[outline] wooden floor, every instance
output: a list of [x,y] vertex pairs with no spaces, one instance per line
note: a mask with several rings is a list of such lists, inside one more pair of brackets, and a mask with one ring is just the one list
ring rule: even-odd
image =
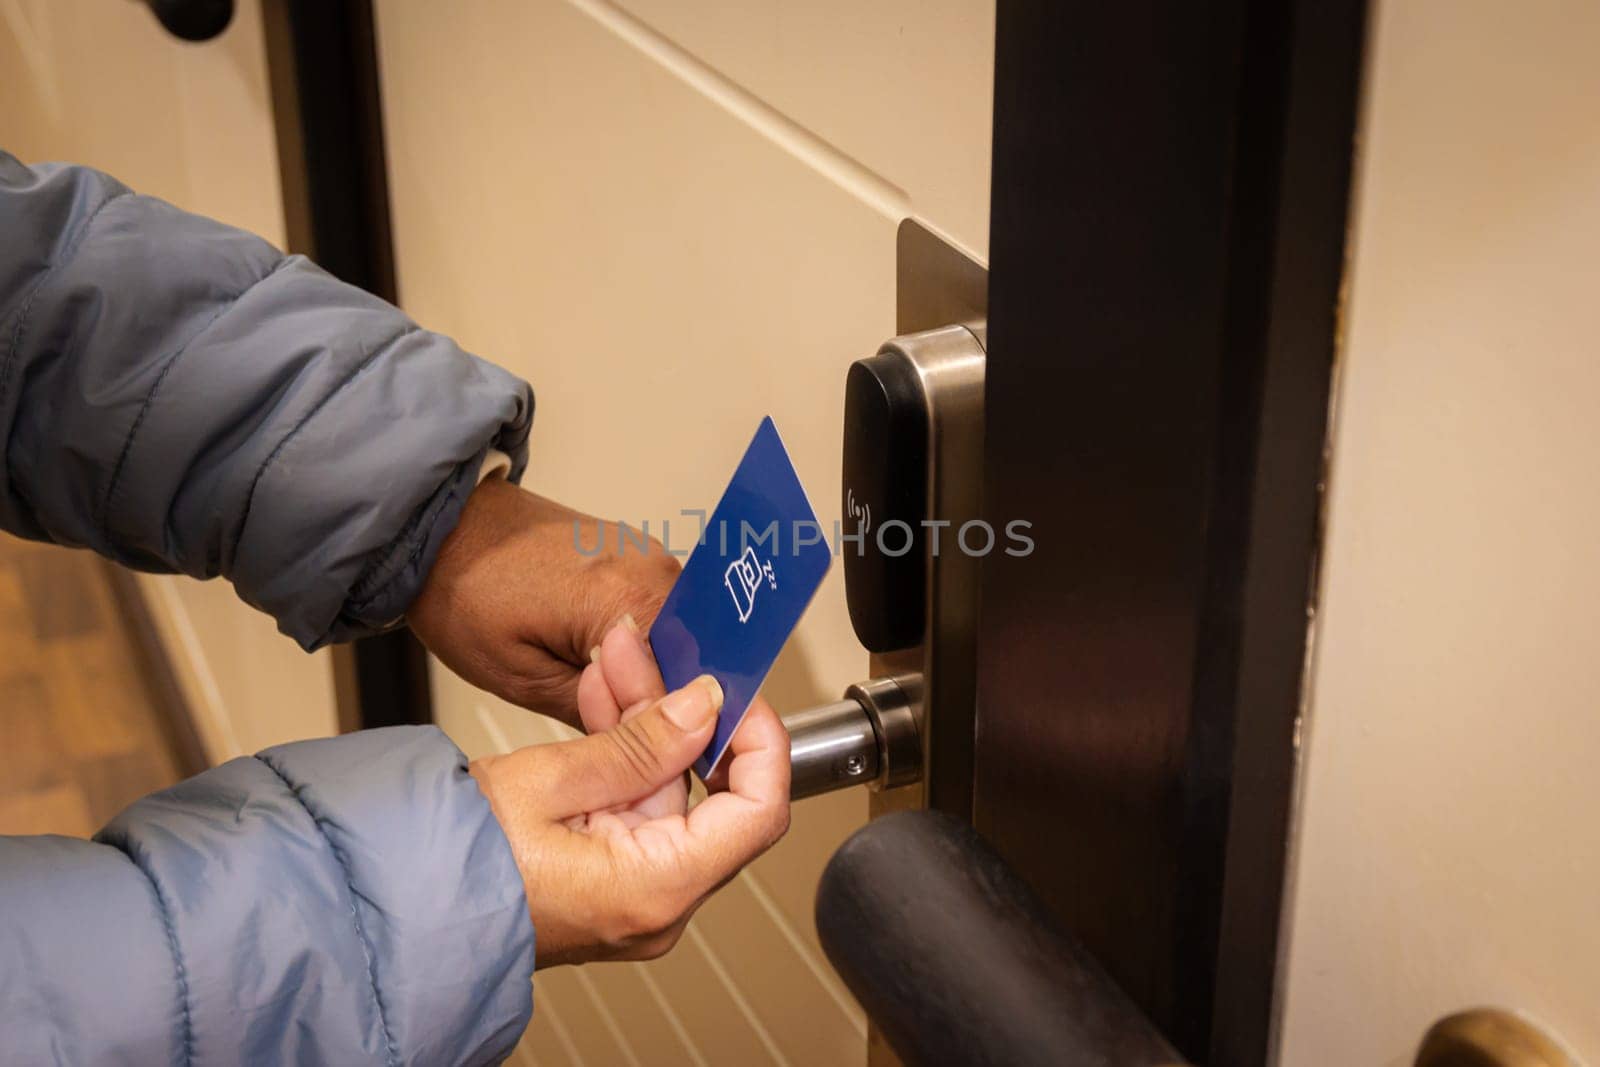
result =
[[152,700],[135,644],[128,633],[103,564],[90,553],[25,542],[0,534],[0,835],[54,833],[87,837],[134,799],[178,781],[178,763]]

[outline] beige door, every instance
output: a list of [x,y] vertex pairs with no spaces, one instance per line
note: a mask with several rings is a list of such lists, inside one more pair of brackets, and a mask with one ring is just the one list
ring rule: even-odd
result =
[[[845,367],[894,333],[895,227],[914,214],[981,258],[986,252],[994,7],[986,0],[791,3],[694,0],[468,0],[378,0],[376,12],[400,297],[413,316],[531,379],[539,400],[526,486],[593,513],[638,524],[713,505],[762,414],[773,415],[826,526],[836,519]],[[819,870],[833,849],[867,814],[859,791],[800,803],[788,839],[705,906],[677,951],[661,961],[541,972],[523,1061],[545,1064],[844,1064],[864,1061],[866,1021],[819,951],[810,909]],[[834,698],[867,667],[849,626],[836,567],[766,687],[780,711]],[[435,671],[437,718],[471,754],[552,738],[552,727]]]
[[1304,739],[1305,767],[1290,910],[1280,1062],[1291,1067],[1406,1064],[1424,1030],[1441,1015],[1484,1004],[1523,1011],[1594,1064],[1600,1056],[1600,568],[1600,7],[1583,3],[1500,4],[1489,0],[1385,0],[1371,20],[1352,232],[1349,296],[1334,429],[1327,534]]

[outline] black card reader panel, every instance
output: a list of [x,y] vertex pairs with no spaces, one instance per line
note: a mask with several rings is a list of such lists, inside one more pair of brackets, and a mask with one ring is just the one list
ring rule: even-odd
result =
[[847,375],[843,458],[841,555],[844,561],[848,609],[857,638],[870,652],[883,653],[913,647],[922,642],[925,619],[925,545],[928,484],[928,416],[926,396],[919,374],[904,354],[891,350],[853,363]]

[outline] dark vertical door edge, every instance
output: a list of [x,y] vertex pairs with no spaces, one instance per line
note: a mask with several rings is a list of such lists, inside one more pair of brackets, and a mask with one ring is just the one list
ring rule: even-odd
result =
[[1242,561],[1229,610],[1236,649],[1232,671],[1213,698],[1233,705],[1232,765],[1208,1062],[1217,1065],[1266,1063],[1275,1049],[1280,949],[1292,815],[1299,767],[1298,734],[1304,687],[1308,629],[1314,612],[1323,524],[1326,451],[1342,306],[1367,8],[1365,0],[1299,0],[1279,31],[1287,68],[1276,72],[1277,191],[1262,239],[1268,253],[1258,325],[1260,351],[1248,424],[1254,429],[1253,449],[1238,458],[1251,474],[1241,499]]
[[[373,13],[370,0],[264,0],[263,18],[289,250],[307,255],[332,274],[392,302],[397,298],[391,236]],[[408,630],[400,629],[334,649],[335,690],[341,731],[432,720],[426,651]]]
[[1032,522],[1033,555],[987,557],[982,576],[976,790],[977,825],[1189,1058],[1217,1065],[1267,1061],[1306,628],[1319,536],[1323,450],[1335,340],[1364,18],[1362,1],[1075,4],[1000,0],[997,31],[984,514],[997,529],[1018,518]]

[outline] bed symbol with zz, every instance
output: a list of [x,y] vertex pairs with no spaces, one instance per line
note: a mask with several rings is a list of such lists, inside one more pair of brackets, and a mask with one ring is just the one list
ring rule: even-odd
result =
[[772,562],[761,563],[752,547],[747,546],[741,557],[730,564],[725,573],[724,582],[733,600],[741,623],[747,623],[754,608],[756,595],[764,577],[772,589],[778,588]]

